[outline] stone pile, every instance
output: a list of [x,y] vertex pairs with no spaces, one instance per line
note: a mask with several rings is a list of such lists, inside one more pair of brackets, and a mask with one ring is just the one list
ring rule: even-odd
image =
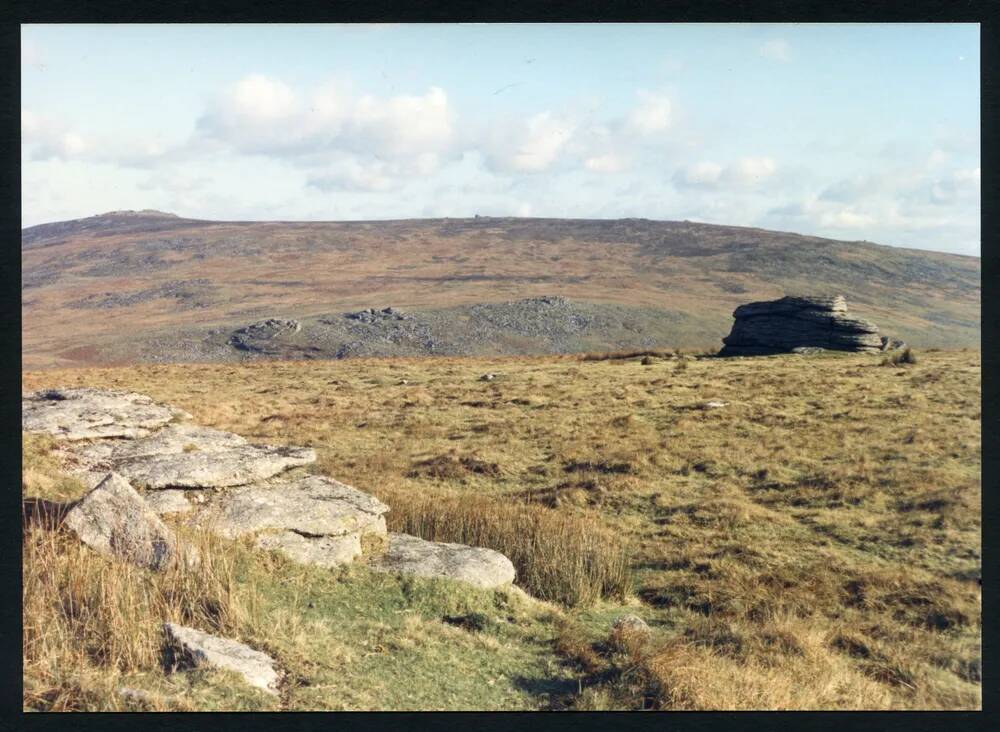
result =
[[828,297],[795,297],[787,296],[777,300],[751,303],[737,307],[733,314],[735,322],[729,335],[722,339],[725,345],[719,356],[750,356],[797,352],[810,352],[814,349],[863,352],[875,352],[884,350],[884,342],[875,323],[848,315],[846,301],[842,296]]
[[24,431],[47,433],[63,441],[58,452],[69,470],[87,481],[92,490],[67,511],[64,523],[92,548],[153,569],[162,569],[177,552],[173,534],[158,516],[181,513],[185,522],[227,537],[254,536],[258,547],[279,551],[294,561],[334,568],[362,559],[379,571],[449,578],[491,588],[512,583],[514,568],[507,558],[494,550],[427,541],[406,535],[387,533],[384,515],[390,508],[371,495],[327,477],[309,474],[303,468],[317,460],[314,449],[250,444],[239,435],[191,424],[187,413],[154,403],[149,397],[133,393],[85,388],[46,390],[22,396],[22,424]]

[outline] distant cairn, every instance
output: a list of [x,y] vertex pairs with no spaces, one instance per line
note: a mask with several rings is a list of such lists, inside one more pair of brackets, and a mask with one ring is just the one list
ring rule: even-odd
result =
[[751,303],[740,306],[733,313],[735,320],[730,334],[723,339],[724,346],[719,356],[745,356],[768,355],[793,352],[810,352],[820,349],[860,352],[877,352],[885,350],[889,339],[880,337],[878,326],[869,321],[848,315],[844,296],[787,296],[777,300]]

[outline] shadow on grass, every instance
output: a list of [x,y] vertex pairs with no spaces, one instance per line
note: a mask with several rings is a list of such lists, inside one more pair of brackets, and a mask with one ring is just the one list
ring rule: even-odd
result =
[[26,529],[31,528],[39,528],[47,530],[54,530],[59,528],[63,522],[68,511],[76,505],[76,501],[61,502],[35,498],[27,498],[22,500],[22,527]]

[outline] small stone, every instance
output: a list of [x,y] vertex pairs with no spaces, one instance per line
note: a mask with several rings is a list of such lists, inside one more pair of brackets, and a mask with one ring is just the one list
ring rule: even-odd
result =
[[170,530],[121,475],[111,473],[67,512],[64,523],[75,532],[81,541],[99,552],[119,557],[134,564],[156,570],[164,569],[177,551],[175,538]]
[[651,631],[647,623],[641,618],[633,614],[628,614],[619,617],[612,623],[610,637],[611,643],[618,648],[624,650],[632,650],[648,641],[651,635]]
[[206,665],[237,672],[244,677],[248,684],[271,694],[277,694],[281,676],[276,667],[276,662],[271,657],[240,642],[211,635],[193,628],[182,626],[168,622],[163,625],[168,644],[174,652],[178,668],[195,667]]
[[633,614],[627,614],[618,617],[612,624],[612,630],[627,630],[633,632],[649,633],[650,629],[647,623],[641,618]]
[[711,400],[704,402],[701,406],[705,410],[723,408],[728,406],[728,402],[717,400]]

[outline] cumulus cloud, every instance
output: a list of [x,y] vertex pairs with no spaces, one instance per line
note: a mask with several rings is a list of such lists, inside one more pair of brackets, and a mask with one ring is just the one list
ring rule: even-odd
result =
[[725,166],[711,161],[704,161],[679,168],[672,178],[678,188],[699,188],[708,189],[731,188],[753,188],[772,177],[778,169],[774,160],[768,157],[743,157]]
[[576,131],[577,125],[572,119],[559,116],[549,111],[544,111],[531,116],[522,122],[497,126],[485,142],[485,159],[489,167],[502,172],[536,173],[544,171],[554,164]]
[[931,202],[937,204],[949,204],[961,200],[978,200],[981,188],[981,172],[980,167],[966,169],[959,169],[954,171],[949,175],[942,178],[936,178],[930,183],[929,196]]
[[437,167],[443,155],[449,152],[453,141],[453,113],[444,90],[433,86],[423,94],[406,94],[383,98],[372,95],[354,95],[346,83],[330,82],[308,93],[295,90],[278,79],[262,75],[252,75],[243,78],[217,96],[197,122],[198,135],[235,153],[271,155],[314,168],[338,164],[339,169],[333,173],[313,175],[308,183],[318,188],[355,187],[361,190],[386,190],[394,186],[387,177],[408,172],[427,174]]
[[22,144],[31,147],[30,159],[37,161],[57,159],[65,160],[83,155],[91,148],[83,136],[57,121],[36,114],[29,110],[21,110],[21,132]]
[[769,60],[780,62],[786,62],[790,61],[790,46],[786,40],[779,38],[767,40],[759,48],[760,55]]

